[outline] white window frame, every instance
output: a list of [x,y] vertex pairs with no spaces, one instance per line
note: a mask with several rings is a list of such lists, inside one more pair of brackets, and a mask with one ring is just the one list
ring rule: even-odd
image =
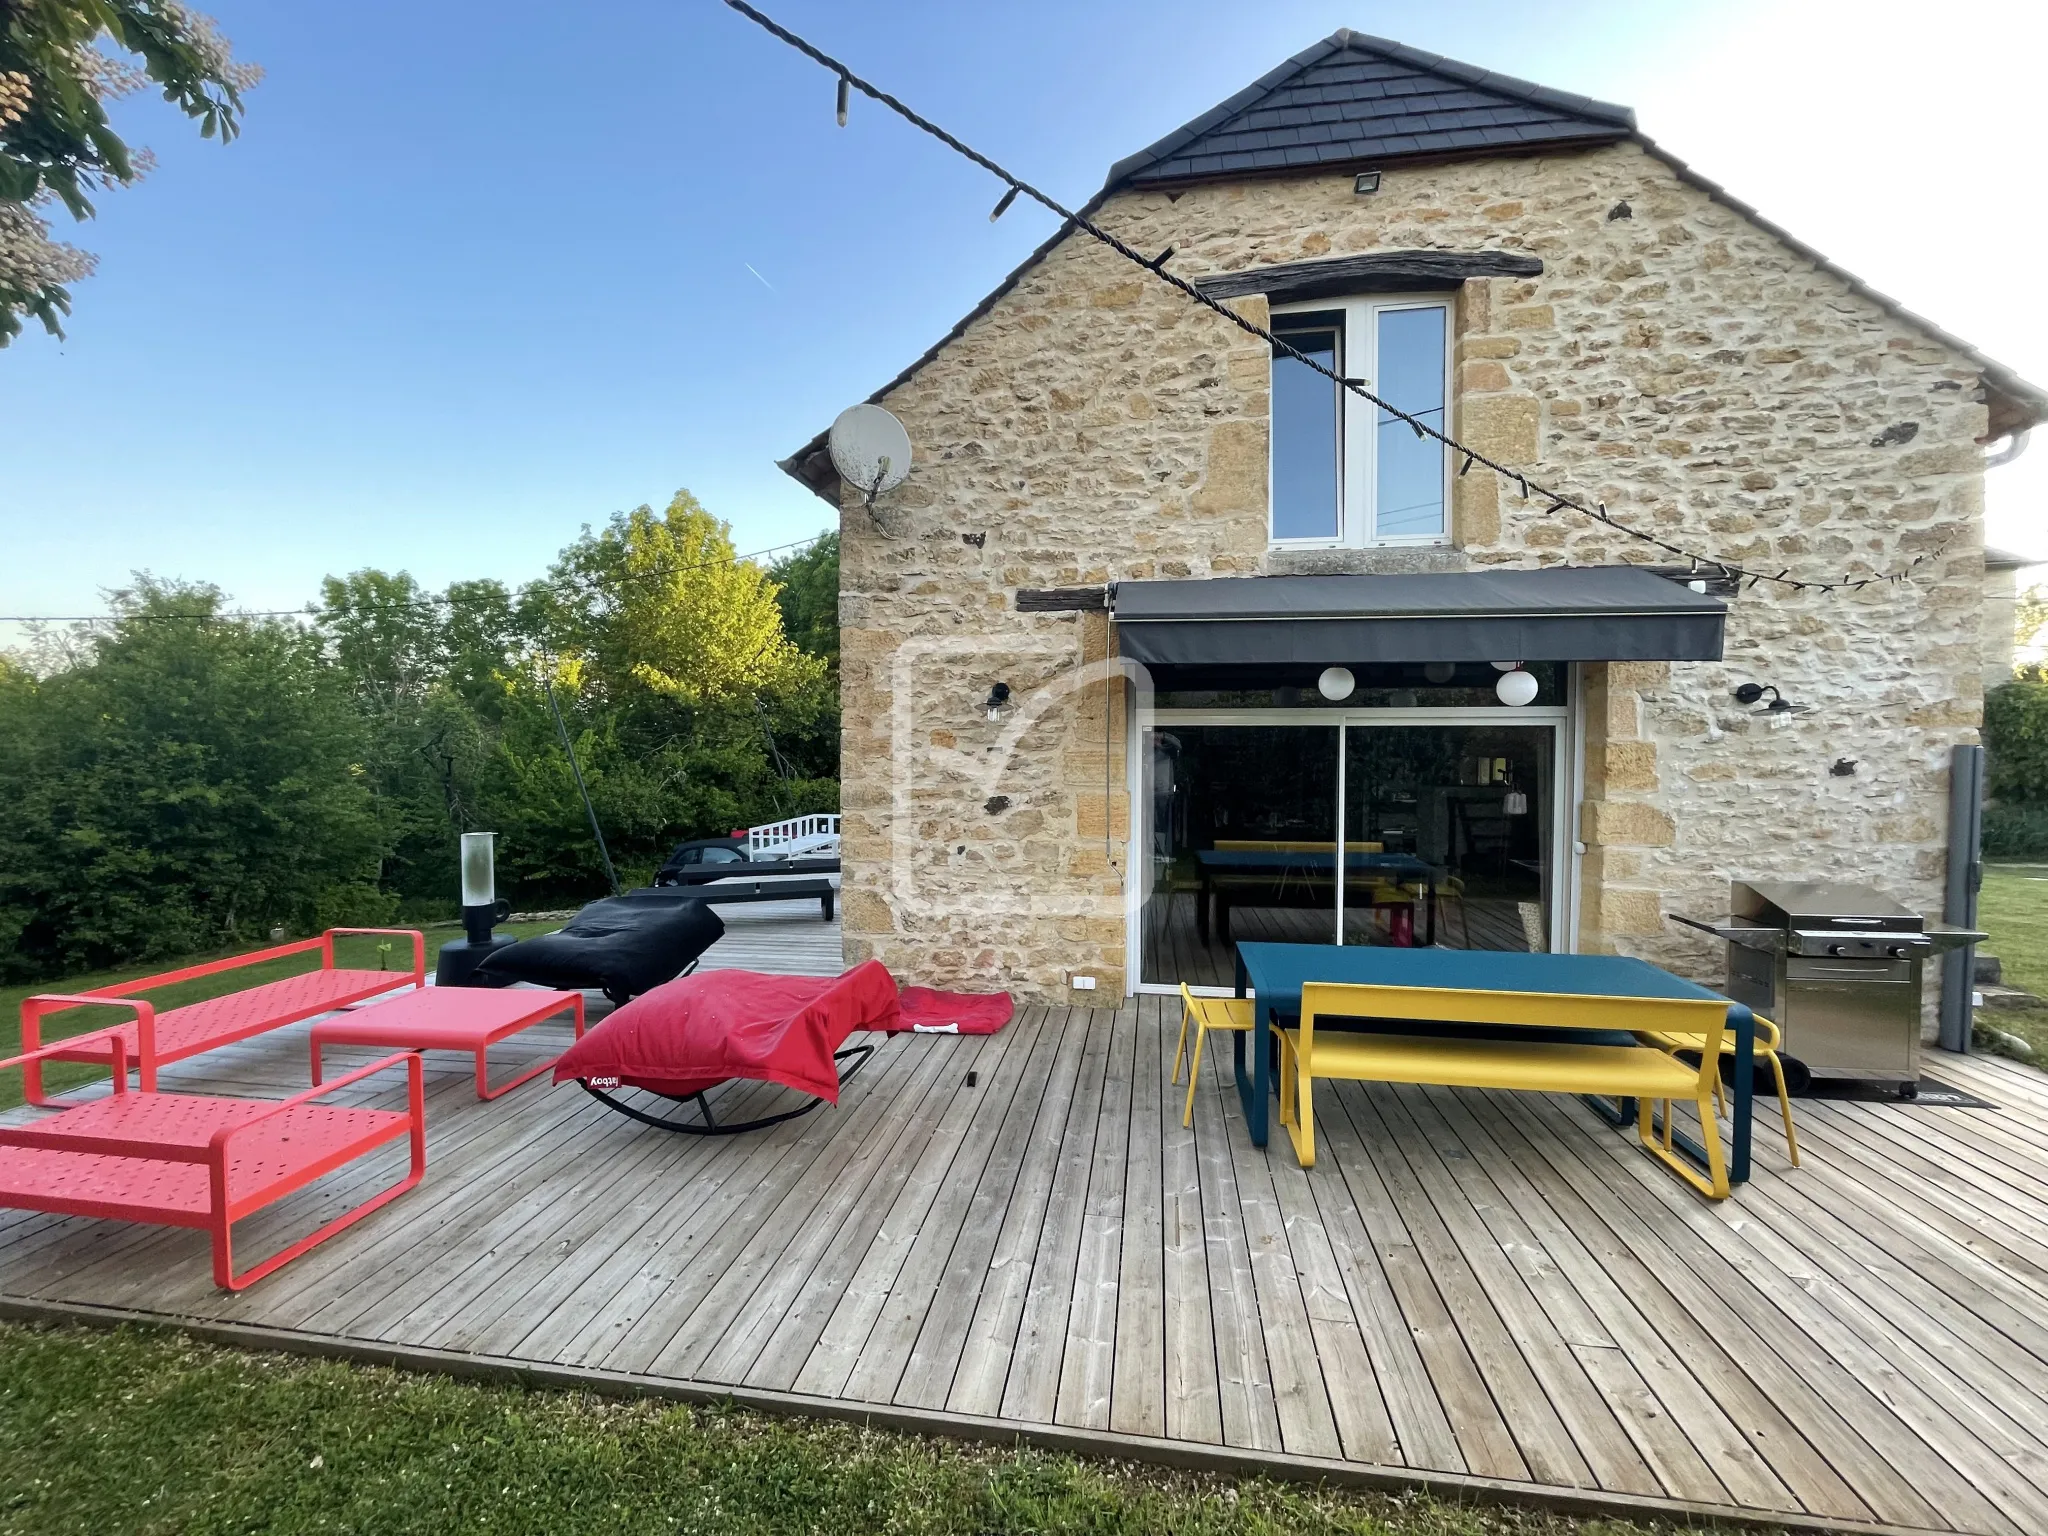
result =
[[[1451,454],[1445,450],[1443,472],[1444,528],[1437,534],[1380,537],[1377,530],[1375,407],[1346,390],[1341,397],[1338,533],[1336,537],[1281,538],[1273,535],[1274,493],[1269,449],[1269,546],[1276,549],[1305,549],[1444,546],[1451,543]],[[1341,371],[1348,377],[1361,378],[1370,390],[1377,375],[1377,315],[1387,311],[1436,308],[1444,310],[1444,432],[1452,433],[1452,358],[1457,294],[1448,292],[1305,300],[1274,306],[1270,314],[1276,319],[1291,313],[1343,312],[1344,322],[1339,354]]]

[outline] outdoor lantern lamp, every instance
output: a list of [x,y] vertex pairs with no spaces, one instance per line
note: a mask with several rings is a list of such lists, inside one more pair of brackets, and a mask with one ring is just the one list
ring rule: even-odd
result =
[[1339,702],[1349,697],[1355,689],[1356,683],[1355,677],[1350,669],[1340,666],[1334,666],[1324,669],[1318,679],[1318,690],[1324,698],[1332,702]]
[[494,935],[495,922],[505,917],[506,907],[495,896],[494,833],[464,833],[461,838],[459,865],[462,916],[466,938],[443,945],[436,963],[436,986],[494,985],[499,983],[477,975],[477,968],[488,955],[516,941]]
[[1531,674],[1517,666],[1512,670],[1503,671],[1496,684],[1496,694],[1503,704],[1513,707],[1527,706],[1536,698],[1539,691],[1538,680]]
[[1002,709],[1010,702],[1012,690],[1006,682],[998,681],[992,686],[985,703],[987,719],[992,722],[1000,720]]

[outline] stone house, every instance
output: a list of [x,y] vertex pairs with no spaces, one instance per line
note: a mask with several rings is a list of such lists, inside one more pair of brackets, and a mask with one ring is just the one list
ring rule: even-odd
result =
[[[1083,214],[1281,338],[1508,467],[1507,477],[1469,465],[1068,225],[873,399],[908,428],[914,471],[872,500],[835,473],[822,433],[782,466],[841,510],[845,952],[922,980],[1079,1004],[1177,983],[1228,983],[1228,935],[1630,952],[1711,980],[1722,957],[1664,914],[1724,911],[1729,878],[1858,878],[1938,914],[1947,855],[1947,765],[1981,722],[1985,448],[2048,417],[2048,396],[1832,264],[1636,132],[1632,112],[1342,31],[1115,168]],[[1685,552],[1838,588],[1737,583],[1523,491],[1517,473],[1578,494]]]

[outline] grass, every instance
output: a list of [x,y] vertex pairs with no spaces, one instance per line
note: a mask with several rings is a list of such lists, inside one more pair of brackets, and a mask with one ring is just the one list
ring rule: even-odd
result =
[[[1993,865],[1987,867],[1979,905],[1980,926],[1990,937],[1984,948],[2000,958],[2004,983],[2048,999],[2048,865]],[[2048,1062],[2048,1003],[2038,1007],[1986,1009],[1979,1012],[1978,1021],[2023,1041],[2033,1050],[2036,1062]]]
[[[39,993],[83,991],[183,968],[221,955],[200,955],[0,989],[0,1060],[13,1055],[20,1049],[20,1003],[28,996]],[[143,994],[161,1010],[203,1000],[317,968],[321,956],[315,951],[162,988]],[[410,971],[411,949],[409,939],[393,938],[390,952],[380,956],[375,937],[349,937],[337,941],[337,964],[348,967]],[[122,1022],[133,1015],[110,1010],[80,1008],[44,1015],[44,1042]],[[46,1083],[58,1090],[105,1077],[106,1070],[86,1064],[62,1063],[46,1068]],[[18,1069],[0,1075],[0,1110],[22,1103],[22,1082]],[[429,972],[442,945],[461,936],[459,927],[424,930]],[[557,922],[500,925],[498,932],[517,938],[554,930]],[[268,944],[221,953],[249,953]]]
[[171,1332],[0,1326],[0,1532],[93,1536],[456,1532],[519,1536],[727,1533],[903,1533],[908,1536],[1171,1532],[1205,1536],[1645,1536],[1674,1527],[1445,1504],[1434,1500],[1200,1477],[1137,1466],[959,1444],[822,1421],[771,1418],[740,1411],[538,1392],[207,1346]]

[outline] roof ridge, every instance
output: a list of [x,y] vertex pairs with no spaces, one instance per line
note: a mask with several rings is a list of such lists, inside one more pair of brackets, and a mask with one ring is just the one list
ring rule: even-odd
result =
[[1162,163],[1215,128],[1251,108],[1308,69],[1340,53],[1351,52],[1377,56],[1521,102],[1609,125],[1623,132],[1635,132],[1636,122],[1632,108],[1559,90],[1417,49],[1397,41],[1342,28],[1295,54],[1215,106],[1150,145],[1113,163],[1102,190],[1107,191],[1129,180],[1149,166]]
[[1637,127],[1633,108],[1557,89],[1420,50],[1391,39],[1340,29],[1330,41],[1342,38],[1350,46],[1528,102],[1608,122],[1631,132]]

